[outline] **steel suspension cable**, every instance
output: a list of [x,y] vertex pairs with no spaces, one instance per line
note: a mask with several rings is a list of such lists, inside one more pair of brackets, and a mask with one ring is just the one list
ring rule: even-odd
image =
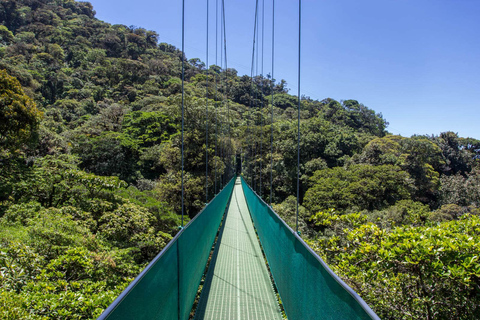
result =
[[272,10],[272,63],[271,86],[272,91],[271,112],[271,147],[270,154],[271,152],[270,185],[270,206],[272,205],[273,193],[273,126],[274,104],[274,68],[275,46],[275,0],[271,0],[273,1]]
[[229,172],[231,169],[231,142],[230,119],[230,111],[228,99],[228,70],[227,49],[226,26],[225,6],[225,2],[226,1],[222,0],[223,6],[222,5],[223,11],[223,24],[224,46],[225,68],[225,98],[227,110],[227,120],[226,118],[227,124],[228,142],[227,149],[227,182],[230,178]]
[[215,193],[216,196],[217,192],[217,170],[218,172],[217,163],[218,159],[217,158],[218,138],[218,113],[217,96],[217,73],[215,76],[215,165],[214,183]]
[[263,119],[264,97],[264,85],[263,80],[264,80],[263,76],[264,68],[264,41],[265,31],[264,33],[265,27],[265,0],[262,0],[262,40],[261,67],[260,82],[261,88],[261,98],[260,121],[260,148],[259,152],[260,156],[260,165],[259,176],[260,180],[259,185],[259,192],[260,198],[262,195],[262,184],[263,150]]
[[185,89],[184,91],[185,68],[185,53],[184,49],[185,37],[185,0],[182,0],[182,95],[181,118],[182,116],[181,123],[181,211],[182,215],[181,222],[182,229],[184,225],[184,97]]
[[[182,58],[182,87],[181,110],[181,166],[181,227],[183,230],[184,224],[184,95],[185,55],[184,47],[185,25],[185,0],[182,0]],[[179,246],[176,247],[177,253],[177,266],[180,262]],[[181,269],[177,268],[177,275],[178,281],[177,283],[180,288],[180,270]],[[180,289],[178,292],[177,298],[180,302],[181,296]],[[178,303],[178,314],[180,317],[180,303]]]
[[[255,161],[254,163],[255,173],[257,173],[258,165],[257,153],[258,149],[258,142],[257,138],[258,130],[258,114],[256,109],[257,105],[257,90],[255,90],[255,95],[254,93],[255,101],[254,99],[255,117],[254,127],[256,133],[254,137],[255,144],[255,155],[254,157]],[[258,23],[256,38],[257,36],[256,60],[255,73],[256,77],[258,76],[259,54],[259,28],[260,30],[259,23],[259,18],[257,15],[257,25]],[[254,183],[254,189],[258,194],[257,181],[257,174],[255,174]],[[258,85],[256,85],[256,86],[258,90]]]
[[209,1],[211,0],[206,0],[207,6],[207,11],[206,18],[207,16],[206,25],[206,99],[205,97],[206,103],[206,116],[205,120],[206,130],[206,164],[205,169],[206,167],[205,176],[205,203],[208,203],[208,128],[209,130],[208,123],[208,93],[209,71],[209,65],[208,61],[209,57]]
[[[251,75],[251,83],[250,104],[249,113],[252,113],[253,107],[252,108],[253,99],[253,95],[254,89],[253,91],[254,80],[253,75],[254,71],[255,51],[256,41],[257,27],[258,5],[258,0],[256,0],[255,14],[254,23],[253,44],[252,48],[252,52]],[[253,161],[253,146],[254,144],[253,139],[254,135],[253,134],[253,125],[251,130],[252,136],[252,145],[250,148],[250,156],[249,165],[251,177],[251,184],[253,187],[254,183],[254,176],[252,163]],[[247,118],[247,130],[249,130],[249,123]],[[247,142],[247,150],[248,148],[248,140]],[[254,117],[250,114],[251,118],[253,118]]]
[[297,193],[296,216],[296,231],[298,235],[298,224],[299,208],[300,186],[300,118],[301,96],[301,87],[300,89],[301,83],[301,0],[299,0],[299,26],[298,55],[298,111],[297,128],[298,132],[297,143]]
[[[220,119],[220,136],[221,138],[220,157],[225,165],[224,157],[225,155],[224,127],[224,125],[222,119]],[[221,43],[223,36],[223,16],[221,13],[223,10],[223,0],[222,0],[221,4],[220,17],[220,26],[221,24],[220,31],[220,43]],[[223,70],[223,51],[221,47],[220,48],[220,59],[221,69],[219,70]],[[220,188],[223,188],[225,171],[223,171],[223,172],[220,176]],[[224,83],[223,78],[221,75],[220,80],[221,84],[220,85],[221,88],[224,88]],[[224,106],[224,92],[222,95],[222,101],[221,105]],[[219,114],[222,116],[222,113]]]
[[[215,196],[217,193],[217,170],[218,172],[217,163],[217,158],[218,136],[218,106],[217,97],[218,87],[217,76],[218,74],[215,70],[215,100],[214,98],[215,104],[215,178],[214,176],[215,182],[214,181],[215,187]],[[215,37],[216,43],[215,48],[216,46],[215,57],[215,65],[218,66],[218,0],[216,0],[216,17],[215,21],[216,25],[216,32]]]

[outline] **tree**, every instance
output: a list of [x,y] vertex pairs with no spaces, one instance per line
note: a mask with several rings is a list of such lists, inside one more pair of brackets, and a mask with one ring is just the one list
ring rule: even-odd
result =
[[25,94],[19,82],[16,78],[11,76],[4,70],[0,70],[0,148],[13,148],[31,140],[35,134],[43,114],[36,106],[33,100]]
[[120,180],[116,177],[98,176],[82,171],[78,169],[78,159],[74,156],[63,154],[52,156],[48,155],[35,161],[33,168],[27,177],[24,177],[22,181],[17,182],[16,189],[13,193],[20,198],[16,200],[29,201],[35,200],[45,207],[59,207],[67,203],[73,199],[78,202],[81,197],[90,199],[99,198],[107,191],[112,191],[127,186],[125,182]]
[[357,155],[356,158],[359,163],[366,163],[374,165],[389,164],[397,164],[399,156],[401,155],[401,146],[400,142],[405,138],[395,135],[391,135],[381,138],[376,138],[372,140],[363,148],[362,153]]
[[332,208],[342,211],[350,208],[371,210],[383,208],[389,205],[393,205],[396,201],[409,198],[409,183],[408,174],[400,168],[395,166],[389,165],[374,166],[368,165],[354,165],[348,168],[338,167],[317,171],[310,180],[312,187],[306,191],[304,205],[312,214],[314,213]]
[[92,172],[98,175],[115,176],[130,183],[136,181],[139,177],[138,167],[137,162],[139,158],[139,147],[136,141],[117,132],[109,131],[104,131],[98,136],[91,136],[83,134],[76,137],[77,146],[73,149],[79,156],[82,161],[80,167],[85,170]]
[[440,173],[444,167],[445,163],[442,151],[437,144],[427,137],[423,136],[412,136],[411,139],[393,135],[381,138],[377,138],[369,142],[364,148],[361,154],[354,156],[352,161],[358,163],[366,163],[376,165],[390,164],[399,166],[405,171],[409,173],[414,182],[415,190],[414,197],[419,201],[430,204],[434,204],[438,197],[438,189],[440,185]]
[[[300,152],[300,163],[302,176],[306,174],[311,174],[314,167],[319,169],[326,165],[333,167],[343,165],[348,157],[361,150],[361,146],[353,129],[333,124],[321,117],[315,117],[301,121]],[[282,178],[277,186],[276,194],[285,197],[295,193],[297,158],[297,136],[298,134],[296,121],[288,122],[277,122],[274,128],[280,132],[274,134],[276,135],[275,144],[275,148],[282,156],[282,161],[277,164],[278,170],[282,171]],[[306,187],[301,184],[301,196],[303,197]],[[268,139],[270,135],[269,131],[263,135],[264,139]],[[263,144],[264,148],[269,146],[268,140]],[[308,176],[304,176],[301,181],[307,180]],[[269,154],[269,151],[264,150],[263,154]]]
[[389,124],[383,117],[381,113],[377,114],[372,110],[355,100],[345,100],[342,104],[347,112],[348,116],[347,124],[351,127],[380,137],[386,135],[386,128]]
[[178,127],[169,116],[161,112],[149,112],[135,111],[125,115],[123,123],[123,133],[132,139],[142,148],[152,147],[153,146],[161,143],[169,139],[171,135],[177,133]]
[[377,114],[372,110],[355,100],[346,100],[341,103],[329,98],[321,102],[320,113],[328,120],[336,124],[344,126],[348,126],[361,132],[362,132],[381,137],[385,136],[388,123],[383,117],[382,114]]
[[6,27],[2,25],[0,25],[0,44],[5,45],[9,45],[14,39],[13,33]]
[[433,138],[434,142],[439,146],[442,151],[446,164],[445,165],[444,173],[450,175],[454,175],[458,173],[464,174],[470,171],[473,160],[473,157],[470,153],[466,147],[461,144],[462,142],[456,133],[452,132],[443,132],[437,137]]

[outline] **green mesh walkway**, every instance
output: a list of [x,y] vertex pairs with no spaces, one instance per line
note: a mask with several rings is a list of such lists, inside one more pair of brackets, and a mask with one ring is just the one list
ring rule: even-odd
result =
[[240,178],[237,178],[227,213],[210,267],[196,314],[196,319],[282,319],[281,314],[255,231],[251,219],[246,202]]

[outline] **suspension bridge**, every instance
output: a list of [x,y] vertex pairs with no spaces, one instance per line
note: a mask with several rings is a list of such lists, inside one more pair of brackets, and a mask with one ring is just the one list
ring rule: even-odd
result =
[[[287,319],[379,319],[364,301],[335,274],[329,268],[288,225],[248,186],[243,178],[239,177],[231,180],[226,186],[193,220],[189,222],[163,250],[112,304],[99,319],[190,319],[200,283],[203,287],[193,319],[283,319],[279,303],[281,301]],[[210,257],[210,262],[207,273],[204,269]]]
[[[182,191],[182,227],[173,239],[102,314],[99,320],[150,319],[184,320],[191,319],[263,319],[267,320],[282,319],[302,320],[315,319],[379,319],[367,304],[327,266],[325,262],[303,241],[298,231],[299,179],[300,146],[298,142],[297,195],[297,230],[292,229],[272,210],[273,170],[270,170],[270,206],[255,192],[258,179],[252,178],[253,189],[242,176],[240,166],[248,167],[251,174],[255,172],[248,160],[256,151],[258,142],[250,140],[242,154],[227,154],[225,158],[238,162],[235,175],[232,163],[227,163],[227,171],[219,178],[215,169],[215,197],[209,202],[208,158],[208,121],[206,121],[206,151],[205,196],[208,203],[187,225],[183,225],[185,191],[184,186],[184,59],[182,59],[182,147],[181,151]],[[264,19],[259,15],[260,9],[264,18],[264,0],[261,8],[256,0],[251,73],[252,82],[260,64],[263,78]],[[227,70],[225,7],[223,0],[220,8],[216,0],[216,56],[218,52],[218,18],[221,22],[220,38],[222,67]],[[300,122],[301,0],[299,0],[298,124]],[[273,0],[272,24],[272,80],[274,71],[275,4]],[[209,41],[209,0],[207,0],[207,66]],[[182,37],[182,51],[184,52],[184,22],[185,0],[183,0]],[[208,120],[208,72],[207,68],[206,115]],[[255,133],[247,122],[247,131],[255,140]],[[215,117],[215,140],[217,141],[218,116]],[[217,77],[215,73],[215,101],[217,101]],[[218,150],[215,144],[215,153],[225,154],[228,150]],[[219,185],[225,182],[222,190],[217,192],[217,180]],[[271,136],[271,151],[273,155],[273,130]],[[220,85],[227,86],[226,75]],[[228,106],[228,96],[221,99]],[[274,102],[272,92],[272,124]],[[262,58],[260,63],[258,58],[260,50]]]

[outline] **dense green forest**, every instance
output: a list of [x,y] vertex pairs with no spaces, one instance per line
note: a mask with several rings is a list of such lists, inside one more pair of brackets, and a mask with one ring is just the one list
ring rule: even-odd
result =
[[[185,171],[185,211],[190,219],[205,205],[205,169],[208,150],[209,200],[233,173],[236,159],[249,160],[242,163],[246,180],[268,201],[271,162],[273,166],[273,208],[289,223],[295,225],[297,152],[296,97],[289,94],[285,82],[263,77],[239,76],[235,70],[212,65],[207,67],[198,59],[188,59],[174,46],[158,42],[158,33],[133,26],[113,25],[97,20],[91,3],[71,0],[0,0],[0,318],[5,319],[90,319],[98,316],[176,233],[180,224],[180,182],[181,64],[185,60]],[[304,238],[351,287],[384,319],[480,319],[480,141],[445,131],[439,135],[403,137],[389,134],[384,117],[355,100],[317,100],[301,97],[301,186],[300,229]],[[274,124],[270,119],[272,93],[274,97]],[[273,156],[270,152],[270,131],[274,134]],[[209,121],[207,149],[205,121]]]

